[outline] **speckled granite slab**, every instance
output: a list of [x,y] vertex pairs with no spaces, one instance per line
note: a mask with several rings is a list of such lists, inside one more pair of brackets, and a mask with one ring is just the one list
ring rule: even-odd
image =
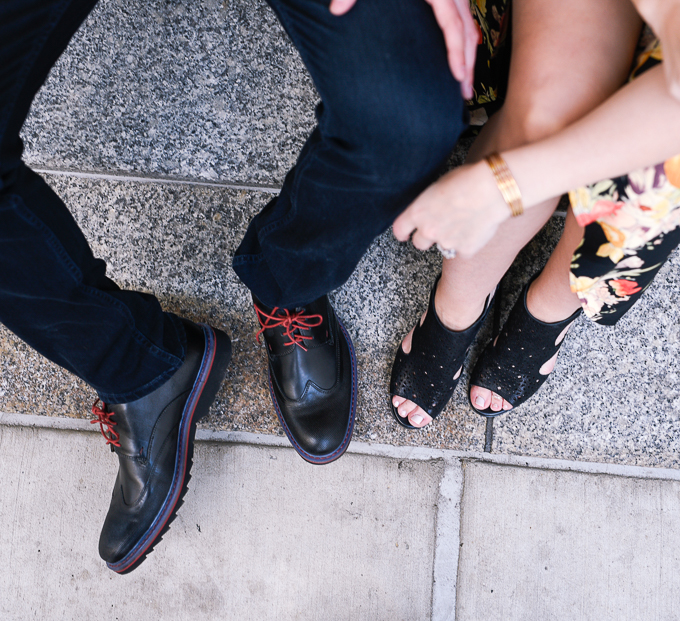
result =
[[57,64],[37,98],[24,133],[27,159],[34,167],[102,171],[122,171],[149,176],[163,176],[270,185],[280,183],[295,159],[314,122],[315,91],[298,55],[271,10],[263,0],[130,1],[126,0],[101,0]]
[[[109,274],[122,285],[154,292],[168,309],[197,320],[205,320],[230,331],[236,344],[233,364],[206,425],[212,428],[280,434],[280,429],[269,403],[264,370],[264,354],[253,338],[257,328],[248,293],[230,269],[230,258],[250,217],[270,198],[267,193],[178,185],[77,179],[51,176],[47,179],[71,207],[98,255],[110,262]],[[680,328],[672,301],[680,295],[680,257],[675,255],[640,302],[615,328],[603,328],[580,319],[563,347],[554,376],[531,402],[496,421],[495,452],[602,462],[671,467],[680,466],[680,386],[676,361],[680,353]],[[440,267],[438,252],[420,253],[396,243],[388,232],[376,241],[348,283],[331,296],[356,345],[360,374],[360,395],[355,438],[362,441],[480,451],[483,446],[484,421],[470,410],[465,393],[466,374],[447,411],[426,431],[410,432],[395,425],[387,406],[387,387],[394,349],[425,307],[429,287]],[[78,417],[86,417],[95,393],[51,364],[44,361],[6,331],[0,329],[0,411]],[[559,233],[560,220],[556,218],[520,256],[508,279],[515,293],[544,260]],[[480,334],[480,342],[489,337],[489,326]]]

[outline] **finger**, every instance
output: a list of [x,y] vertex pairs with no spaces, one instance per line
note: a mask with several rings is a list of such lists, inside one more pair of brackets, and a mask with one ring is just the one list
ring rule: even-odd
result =
[[462,84],[463,90],[463,95],[468,99],[473,98],[473,89],[474,71],[477,48],[481,41],[481,32],[470,11],[470,6],[468,0],[455,0],[463,23],[464,31],[464,37],[463,48],[466,77]]
[[330,12],[334,15],[339,16],[344,14],[348,12],[355,4],[356,0],[331,0],[329,8]]
[[668,63],[666,70],[666,78],[669,90],[673,98],[680,101],[680,62],[678,62],[676,67],[672,67],[671,63]]
[[449,65],[454,76],[459,82],[463,83],[466,79],[464,44],[464,25],[457,7],[453,0],[427,0],[432,7],[436,19],[443,33],[447,50]]
[[417,229],[413,234],[411,241],[414,247],[420,250],[426,250],[432,246],[436,241],[422,234]]
[[455,0],[460,14],[464,29],[465,37],[465,50],[466,66],[472,68],[474,65],[474,59],[476,55],[476,48],[482,41],[482,34],[479,25],[475,20],[471,12],[469,3],[464,0]]
[[[661,43],[665,44],[663,49],[664,57],[663,63],[666,80],[670,93],[675,99],[680,100],[680,41],[673,39],[667,39]],[[680,29],[680,19],[678,19],[678,26]]]
[[406,242],[409,238],[416,227],[412,217],[412,208],[408,207],[393,223],[393,233],[396,239],[401,242]]

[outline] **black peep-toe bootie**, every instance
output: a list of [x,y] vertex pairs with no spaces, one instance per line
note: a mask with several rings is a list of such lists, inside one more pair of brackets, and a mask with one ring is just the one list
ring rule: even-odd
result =
[[[582,313],[580,308],[564,320],[552,323],[543,322],[532,316],[528,310],[526,300],[530,282],[523,290],[500,333],[496,332],[493,339],[484,350],[471,373],[470,384],[487,389],[497,394],[510,403],[514,408],[525,402],[537,391],[551,374],[540,374],[540,368],[559,351],[564,339],[558,340],[563,331]],[[480,411],[473,403],[468,392],[471,407],[481,416],[494,417],[509,410],[492,411],[490,407]]]
[[400,343],[397,350],[392,370],[390,385],[390,407],[394,417],[400,425],[410,429],[418,429],[409,423],[407,417],[401,417],[391,401],[395,395],[413,402],[424,410],[433,420],[440,414],[449,401],[458,383],[460,377],[459,372],[465,360],[468,351],[487,315],[492,304],[493,294],[488,297],[481,315],[470,327],[462,331],[454,331],[447,328],[442,324],[435,311],[435,297],[439,276],[432,287],[427,314],[422,324],[418,321],[414,329],[410,353],[406,355]]

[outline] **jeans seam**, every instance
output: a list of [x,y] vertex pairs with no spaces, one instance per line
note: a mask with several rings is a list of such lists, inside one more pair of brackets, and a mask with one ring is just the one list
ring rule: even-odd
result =
[[244,255],[235,255],[232,260],[233,264],[259,263],[265,260],[261,253],[256,255],[252,254]]
[[303,166],[298,169],[296,163],[296,170],[295,179],[290,189],[290,202],[291,208],[285,215],[270,223],[259,231],[258,237],[261,241],[268,235],[295,218],[297,211],[297,206],[296,202],[301,178],[312,163],[317,151],[326,145],[320,142],[312,146],[306,156]]

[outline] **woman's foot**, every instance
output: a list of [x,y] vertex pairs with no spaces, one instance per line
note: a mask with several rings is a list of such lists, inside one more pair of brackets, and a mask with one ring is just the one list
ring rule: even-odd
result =
[[[546,279],[541,275],[531,283],[526,295],[526,308],[531,318],[544,324],[557,324],[565,321],[581,309],[577,298],[573,294],[565,295],[546,284]],[[504,412],[510,410],[513,406],[509,401],[493,391],[483,387],[471,384],[470,391],[470,402],[477,411]],[[560,346],[574,322],[576,317],[566,324],[555,339],[553,347],[558,347],[554,354],[539,367],[538,374],[546,378],[554,369],[558,355]],[[498,342],[498,335],[493,342],[493,347]],[[545,381],[536,382],[540,386]],[[532,360],[529,365],[533,364]]]
[[[502,412],[509,411],[513,407],[508,401],[497,394],[485,388],[479,386],[471,385],[470,392],[470,402],[479,410],[485,410],[490,408],[494,412]],[[558,356],[558,352],[542,365],[539,371],[541,375],[548,376],[553,370]],[[573,323],[573,320],[562,332],[556,341],[556,345],[561,344],[569,329]]]
[[[448,331],[456,333],[463,333],[483,317],[487,302],[483,301],[479,304],[458,308],[447,299],[447,291],[440,281],[436,289],[434,301],[434,307],[438,322]],[[394,394],[391,398],[394,412],[403,419],[405,425],[409,425],[416,428],[422,428],[432,422],[433,417],[415,402]],[[412,352],[413,336],[416,328],[415,325],[402,341],[401,350],[407,356]],[[452,377],[455,386],[462,372],[464,356]],[[422,327],[426,319],[429,309],[422,314],[418,325]],[[423,379],[427,379],[428,371],[422,368]],[[435,384],[431,384],[432,389]]]

